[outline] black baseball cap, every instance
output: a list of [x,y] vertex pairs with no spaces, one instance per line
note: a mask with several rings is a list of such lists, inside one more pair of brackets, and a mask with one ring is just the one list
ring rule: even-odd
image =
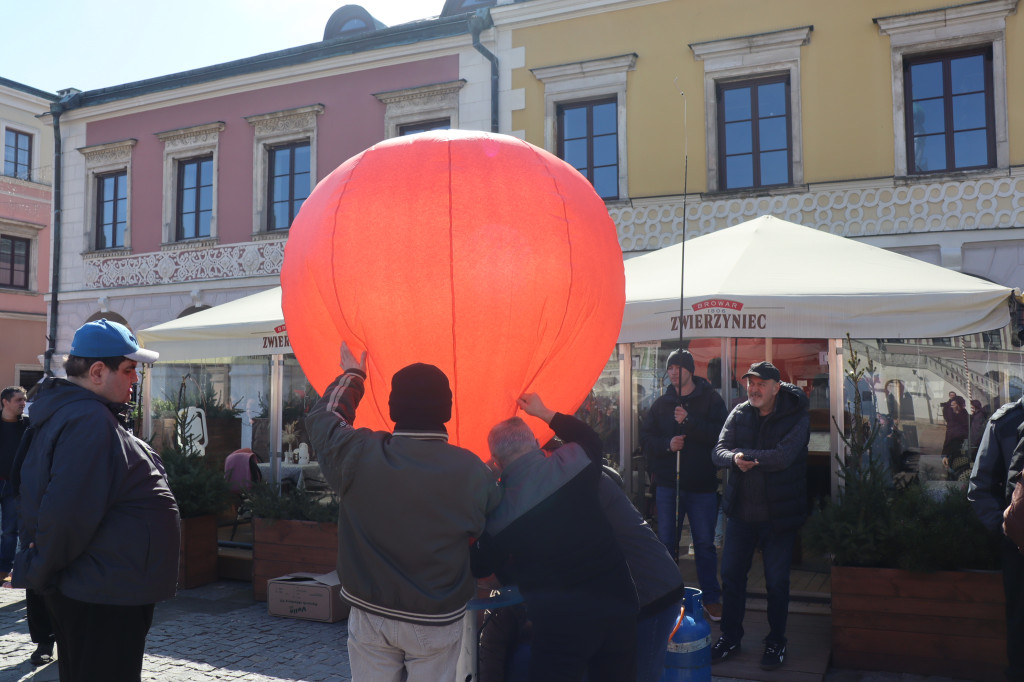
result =
[[779,382],[781,381],[781,375],[779,370],[771,363],[767,361],[752,363],[747,373],[742,376],[742,379],[752,375],[765,380],[773,380]]

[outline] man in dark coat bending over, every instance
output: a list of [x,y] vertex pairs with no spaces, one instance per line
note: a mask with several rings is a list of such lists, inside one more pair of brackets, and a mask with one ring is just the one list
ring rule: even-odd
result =
[[767,592],[767,614],[770,628],[760,666],[768,671],[783,665],[786,652],[785,632],[789,599],[789,580],[793,548],[797,533],[807,517],[806,480],[809,433],[809,401],[803,391],[794,385],[782,382],[779,370],[769,362],[753,363],[745,376],[748,400],[735,407],[726,420],[714,456],[716,465],[730,468],[722,505],[728,520],[721,566],[723,593],[723,609],[720,639],[712,646],[712,662],[722,660],[739,652],[743,631],[747,578],[755,550],[762,548]]
[[[546,457],[527,424],[517,416],[495,425],[487,438],[492,457],[501,471],[502,501],[488,517],[486,531],[473,548],[473,571],[479,578],[509,567],[524,597],[534,630],[529,673],[529,682],[550,681],[578,682],[587,673],[591,682],[621,682],[634,679],[636,663],[636,630],[637,598],[626,562],[599,499],[598,487],[602,474],[600,440],[595,446],[570,442]],[[565,432],[566,421],[574,418],[549,410],[536,394],[526,394],[516,401],[526,414],[543,419],[559,434]]]

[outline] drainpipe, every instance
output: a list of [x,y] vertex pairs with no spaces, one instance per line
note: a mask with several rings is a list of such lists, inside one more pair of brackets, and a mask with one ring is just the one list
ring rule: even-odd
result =
[[488,8],[479,8],[469,19],[469,26],[472,33],[472,46],[491,63],[491,132],[499,133],[499,111],[498,104],[499,82],[499,64],[497,56],[490,51],[480,43],[480,34],[483,30],[493,27],[493,22]]
[[73,106],[72,101],[80,93],[72,88],[57,102],[50,105],[54,138],[53,175],[52,196],[53,202],[51,251],[51,295],[49,321],[48,347],[44,355],[44,376],[53,376],[52,359],[56,349],[58,313],[58,298],[57,293],[59,289],[62,224],[62,140],[60,130],[60,118],[62,113]]

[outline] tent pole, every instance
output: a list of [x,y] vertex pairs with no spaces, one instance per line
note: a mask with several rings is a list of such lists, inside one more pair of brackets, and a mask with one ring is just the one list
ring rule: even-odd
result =
[[280,354],[271,355],[270,370],[270,403],[269,414],[270,420],[269,425],[270,435],[271,481],[278,486],[280,482],[280,461],[282,450],[283,374],[284,356]]

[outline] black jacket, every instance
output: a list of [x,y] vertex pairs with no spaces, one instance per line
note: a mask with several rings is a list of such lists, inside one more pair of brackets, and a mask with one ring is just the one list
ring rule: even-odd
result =
[[[770,523],[777,533],[797,530],[807,518],[806,472],[808,452],[809,424],[808,399],[802,390],[791,384],[782,381],[773,411],[762,420],[758,420],[757,411],[749,402],[742,403],[732,410],[725,423],[714,456],[717,466],[731,468],[723,497],[723,510],[729,518],[737,517],[740,505],[738,493],[740,487],[763,485]],[[735,451],[741,451],[757,460],[760,464],[745,474],[732,462]]]
[[[648,471],[655,485],[672,487],[676,474],[676,454],[669,449],[671,438],[676,435],[686,435],[680,461],[680,476],[679,489],[688,492],[715,492],[718,487],[716,468],[711,457],[727,415],[725,403],[707,380],[701,377],[693,377],[695,389],[688,395],[679,397],[674,386],[669,386],[665,393],[654,402],[644,419],[641,428],[641,443],[647,459]],[[673,419],[676,405],[681,405],[689,412],[686,421],[680,425]]]

